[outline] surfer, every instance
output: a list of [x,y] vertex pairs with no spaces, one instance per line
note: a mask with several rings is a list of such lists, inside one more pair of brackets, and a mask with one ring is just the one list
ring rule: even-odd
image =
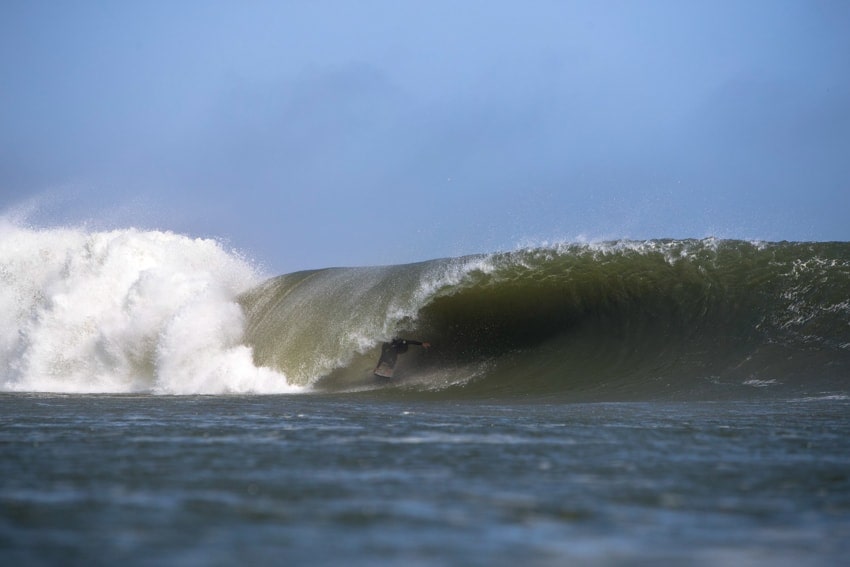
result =
[[426,349],[431,347],[430,343],[417,341],[408,339],[394,338],[392,341],[383,343],[381,355],[374,372],[376,376],[388,378],[392,377],[395,364],[398,355],[406,353],[410,345],[421,346]]

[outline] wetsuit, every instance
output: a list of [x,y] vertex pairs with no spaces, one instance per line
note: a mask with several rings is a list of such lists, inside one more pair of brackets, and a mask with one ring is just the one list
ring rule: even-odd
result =
[[391,369],[394,367],[398,355],[407,352],[409,345],[423,346],[423,342],[405,339],[393,339],[391,342],[383,343],[382,348],[381,356],[378,362],[378,366],[384,363],[388,365]]

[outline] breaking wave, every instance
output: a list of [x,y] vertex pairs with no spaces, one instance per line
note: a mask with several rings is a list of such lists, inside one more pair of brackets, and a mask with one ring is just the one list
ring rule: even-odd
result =
[[[575,399],[697,398],[704,399],[785,394],[798,396],[847,395],[850,378],[850,243],[773,243],[710,239],[574,243],[393,266],[312,270],[265,279],[248,262],[213,239],[195,239],[168,232],[129,229],[95,232],[82,229],[35,229],[0,220],[0,390],[11,391],[192,394],[380,391],[389,396],[516,397],[559,394]],[[380,382],[371,373],[383,342],[397,335],[432,342],[430,350],[414,349],[399,358],[396,380]]]
[[0,220],[0,389],[8,391],[41,391],[75,393],[110,392],[149,392],[179,394],[241,392],[284,392],[294,390],[278,372],[254,365],[250,348],[242,343],[244,316],[235,297],[261,281],[250,265],[212,240],[194,239],[168,232],[127,230],[89,232],[83,229],[30,229]]

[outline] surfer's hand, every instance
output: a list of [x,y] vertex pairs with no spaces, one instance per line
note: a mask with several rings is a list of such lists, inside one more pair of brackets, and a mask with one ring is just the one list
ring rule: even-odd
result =
[[426,349],[431,347],[431,344],[428,342],[423,342],[422,345],[422,347]]

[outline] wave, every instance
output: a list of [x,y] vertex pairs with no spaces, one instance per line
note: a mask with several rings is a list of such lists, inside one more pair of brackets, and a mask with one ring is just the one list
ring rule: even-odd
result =
[[[675,398],[729,398],[771,392],[791,393],[845,390],[850,382],[850,246],[846,243],[772,243],[706,239],[633,241],[567,244],[388,267],[327,269],[290,274],[269,280],[240,297],[247,317],[245,340],[252,346],[256,363],[281,370],[292,382],[325,391],[383,388],[464,396],[569,394],[576,398],[625,398],[664,396]],[[397,380],[389,384],[376,383],[370,373],[383,342],[397,335],[431,341],[429,351],[414,350],[400,358]]]
[[[722,398],[785,392],[798,397],[847,394],[850,375],[850,243],[770,243],[712,239],[573,243],[392,266],[312,270],[265,279],[250,263],[214,240],[192,238],[168,232],[132,230],[32,229],[0,219],[0,391],[196,394],[378,391],[389,396],[527,396],[561,394],[577,399],[664,397]],[[371,374],[383,343],[396,335],[430,341],[431,349],[413,349],[399,358],[395,380],[380,382]]]

